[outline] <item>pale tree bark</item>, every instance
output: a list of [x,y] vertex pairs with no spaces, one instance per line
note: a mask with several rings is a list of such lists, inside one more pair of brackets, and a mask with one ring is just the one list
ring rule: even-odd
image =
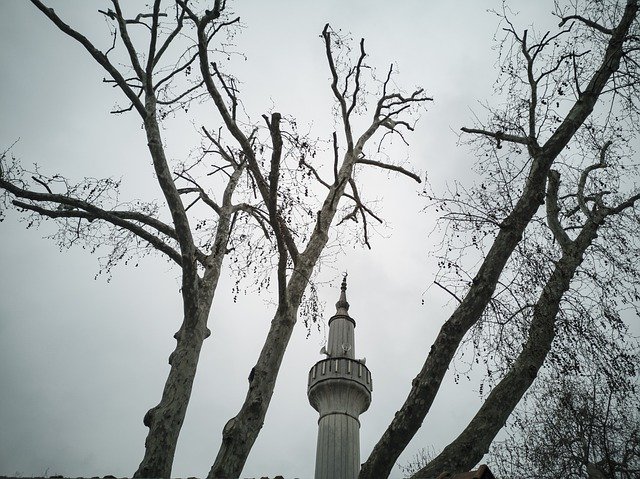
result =
[[527,146],[532,161],[523,191],[511,212],[500,225],[500,229],[493,243],[461,303],[442,327],[433,344],[422,368],[413,381],[411,390],[404,404],[396,414],[363,466],[359,475],[360,479],[380,479],[388,476],[398,457],[418,430],[430,408],[457,349],[466,333],[478,321],[489,302],[505,265],[527,226],[543,201],[547,176],[553,163],[591,113],[612,76],[618,69],[625,52],[624,45],[631,27],[636,18],[638,8],[637,1],[629,0],[617,26],[613,29],[601,62],[564,119],[546,142],[539,146],[536,137],[537,80],[533,67],[536,55],[545,45],[529,47],[526,42],[526,34],[519,40],[528,66],[527,74],[531,88],[528,135],[522,137],[506,136],[501,133],[475,129],[466,131],[491,137],[499,141],[513,141]]

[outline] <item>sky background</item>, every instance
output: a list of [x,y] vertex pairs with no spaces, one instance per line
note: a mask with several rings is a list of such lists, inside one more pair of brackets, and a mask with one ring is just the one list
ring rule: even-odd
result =
[[[178,270],[157,255],[142,259],[138,268],[123,266],[114,269],[111,281],[104,275],[94,278],[99,269],[98,257],[80,248],[62,251],[46,236],[54,232],[52,224],[29,230],[12,211],[0,225],[0,475],[131,476],[141,461],[147,429],[141,422],[145,412],[159,401],[181,317]],[[457,144],[459,127],[472,124],[474,112],[482,116],[479,100],[490,100],[496,73],[494,42],[498,18],[487,10],[501,7],[497,0],[407,1],[252,1],[229,2],[247,27],[233,40],[246,57],[233,71],[243,82],[241,94],[247,111],[254,119],[271,109],[297,117],[299,125],[310,125],[314,134],[327,139],[335,127],[323,46],[319,35],[326,22],[358,39],[364,36],[371,62],[384,68],[390,61],[399,66],[396,82],[407,90],[419,85],[435,100],[423,114],[408,148],[388,151],[393,161],[405,161],[439,188],[452,180],[469,178],[474,155]],[[140,121],[135,114],[113,116],[108,112],[122,95],[102,82],[103,72],[79,45],[61,33],[28,2],[0,2],[0,148],[4,149],[19,139],[12,151],[27,167],[37,163],[45,174],[61,173],[73,179],[110,177],[122,178],[121,199],[159,199]],[[366,356],[374,381],[373,402],[361,419],[361,455],[364,460],[404,400],[438,330],[452,308],[449,298],[431,284],[437,269],[429,253],[442,238],[434,228],[434,211],[422,212],[426,201],[417,195],[421,187],[407,179],[379,172],[363,176],[361,191],[369,199],[381,199],[380,211],[389,224],[372,238],[372,251],[349,243],[328,262],[321,277],[320,299],[326,303],[324,322],[333,314],[341,272],[348,270],[350,312],[356,323],[357,356]],[[211,337],[205,342],[187,416],[177,448],[173,477],[206,476],[218,449],[224,423],[237,412],[245,396],[249,371],[257,358],[274,311],[268,295],[242,294],[234,304],[231,277],[223,272],[210,317]],[[286,355],[265,424],[242,475],[312,478],[315,456],[317,415],[306,399],[307,370],[322,357],[318,353],[326,338],[326,326],[308,331],[298,323]],[[459,433],[479,405],[477,379],[456,384],[449,373],[427,419],[399,461],[404,464],[422,447],[442,448]],[[104,19],[97,11],[109,2],[49,2],[60,16],[105,50],[109,45]],[[172,158],[184,157],[197,143],[196,130],[203,124],[214,127],[218,120],[210,109],[192,124],[168,120],[163,135]],[[512,2],[520,25],[555,23],[550,14],[554,2]],[[146,2],[122,2],[134,14],[145,9]],[[391,477],[402,477],[397,467]]]

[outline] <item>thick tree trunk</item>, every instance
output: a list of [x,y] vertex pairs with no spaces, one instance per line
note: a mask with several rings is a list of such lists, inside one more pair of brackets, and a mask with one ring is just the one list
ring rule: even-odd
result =
[[555,335],[555,321],[563,295],[567,291],[586,250],[596,237],[598,224],[590,222],[566,253],[561,257],[545,286],[535,306],[527,340],[522,351],[504,378],[495,386],[482,406],[463,432],[435,458],[411,477],[416,478],[435,478],[445,471],[453,474],[469,471],[487,453],[490,445],[524,394],[532,384],[550,349]]
[[160,403],[148,411],[144,418],[144,423],[149,429],[145,444],[145,455],[133,477],[140,478],[170,478],[172,465],[179,434],[185,417],[197,368],[199,357],[203,342],[210,333],[206,326],[206,322],[210,306],[210,302],[201,306],[196,318],[189,320],[185,319],[181,328],[175,335],[177,342],[176,348],[169,357],[170,369],[169,375],[166,381]]
[[148,411],[144,418],[144,424],[150,429],[145,442],[145,455],[134,477],[157,478],[169,478],[179,434],[185,417],[198,364],[200,352],[204,341],[211,333],[207,326],[208,318],[220,275],[230,230],[231,209],[227,208],[220,217],[216,233],[213,251],[206,261],[207,267],[201,280],[197,275],[192,281],[186,281],[184,267],[182,287],[184,318],[181,328],[174,336],[177,341],[177,346],[169,358],[170,370],[160,403]]
[[145,92],[145,110],[144,125],[155,172],[168,206],[175,228],[182,258],[182,291],[184,319],[179,331],[174,335],[177,342],[176,347],[169,357],[170,370],[159,404],[148,411],[143,421],[149,430],[145,443],[145,455],[133,477],[158,478],[169,478],[179,435],[187,410],[203,342],[210,335],[207,322],[220,273],[229,232],[229,213],[221,215],[216,234],[214,251],[208,258],[203,279],[199,278],[197,255],[185,209],[173,179],[173,174],[168,165],[156,115],[156,97],[149,85]]
[[274,318],[264,346],[257,362],[251,372],[249,388],[245,401],[237,415],[228,421],[224,428],[222,443],[214,463],[207,478],[237,478],[241,473],[250,451],[263,425],[265,416],[274,390],[277,376],[287,345],[292,333],[297,313],[297,308],[280,308]]
[[182,291],[184,319],[180,329],[174,336],[177,341],[176,347],[169,357],[170,371],[165,385],[160,403],[148,411],[143,422],[149,429],[145,444],[145,455],[133,477],[160,478],[169,478],[179,435],[186,413],[196,372],[203,341],[211,334],[206,325],[220,270],[221,258],[216,260],[216,265],[208,270],[209,281],[202,281],[198,275],[195,249],[184,207],[178,193],[166,160],[161,137],[155,114],[155,96],[147,95],[145,105],[149,113],[145,119],[145,127],[149,148],[158,180],[166,199],[176,230],[182,258]]
[[478,320],[490,300],[503,268],[531,219],[543,201],[546,179],[552,164],[593,110],[600,95],[619,65],[624,52],[623,46],[631,25],[635,20],[638,8],[637,0],[628,0],[624,14],[612,34],[600,64],[588,84],[563,121],[542,148],[531,144],[529,148],[534,159],[522,194],[513,211],[504,221],[493,245],[475,277],[469,290],[462,302],[441,329],[421,370],[413,381],[411,390],[402,408],[398,411],[362,468],[359,479],[380,479],[388,477],[398,457],[421,426],[439,389],[442,380],[464,335]]
[[510,216],[504,223],[513,225],[502,228],[478,273],[474,279],[472,287],[452,316],[445,322],[432,346],[423,368],[413,382],[411,391],[403,406],[398,412],[363,466],[359,475],[360,479],[378,479],[387,477],[400,454],[420,427],[438,391],[443,378],[463,337],[480,316],[491,298],[498,279],[506,263],[528,223],[538,208],[542,201],[547,170],[538,169],[540,177],[528,186]]
[[[125,227],[171,257],[182,269],[183,323],[176,336],[177,344],[169,359],[171,366],[160,403],[145,415],[144,424],[149,427],[144,458],[134,477],[169,477],[179,433],[185,416],[203,342],[210,333],[206,325],[222,264],[230,231],[230,218],[234,214],[231,198],[243,167],[236,168],[225,189],[222,208],[214,208],[219,215],[213,251],[208,256],[198,250],[194,242],[185,208],[175,182],[174,173],[168,164],[158,123],[154,82],[154,67],[181,27],[182,20],[158,50],[158,31],[160,11],[160,0],[154,2],[149,48],[145,53],[147,58],[144,67],[127,30],[128,22],[121,12],[119,3],[114,1],[115,12],[110,11],[110,17],[118,22],[118,33],[129,57],[134,74],[132,78],[125,79],[104,53],[96,48],[88,39],[61,20],[52,8],[48,8],[38,0],[30,1],[63,32],[81,44],[104,69],[129,100],[144,122],[148,148],[151,156],[156,177],[172,219],[174,229],[160,222],[151,223],[163,234],[179,242],[180,254],[141,227],[134,229],[129,225],[116,221],[105,212],[90,205],[87,211],[120,227]],[[223,5],[216,1],[215,12],[206,12],[209,19],[217,18]],[[199,267],[204,268],[204,276],[200,278]],[[143,214],[149,221],[155,218]],[[206,46],[211,38],[207,37]]]

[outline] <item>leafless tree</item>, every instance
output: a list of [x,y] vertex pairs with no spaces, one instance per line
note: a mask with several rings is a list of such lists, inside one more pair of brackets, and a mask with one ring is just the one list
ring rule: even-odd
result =
[[[141,14],[131,20],[123,13],[118,2],[113,2],[113,9],[101,12],[114,23],[113,46],[105,52],[98,50],[91,41],[61,19],[54,10],[35,0],[33,4],[63,32],[81,44],[93,59],[103,67],[107,75],[105,81],[118,87],[126,97],[129,107],[116,109],[121,113],[133,110],[142,119],[156,178],[164,196],[164,205],[170,216],[169,223],[159,219],[159,207],[154,204],[120,203],[117,197],[117,185],[111,179],[88,180],[74,185],[59,175],[49,176],[36,172],[25,172],[18,163],[4,164],[0,184],[5,193],[4,200],[25,211],[56,220],[59,226],[58,239],[66,245],[82,241],[93,248],[105,241],[112,241],[113,248],[106,265],[108,269],[119,260],[126,259],[133,246],[140,248],[151,247],[163,253],[181,268],[181,289],[184,317],[175,338],[178,343],[169,358],[170,370],[160,402],[145,415],[144,422],[149,428],[145,458],[136,475],[168,477],[179,432],[183,423],[203,340],[210,335],[207,322],[234,220],[243,210],[260,218],[260,208],[233,202],[233,194],[246,168],[246,162],[234,153],[218,148],[219,158],[208,164],[211,172],[226,176],[226,183],[216,199],[187,173],[191,168],[170,168],[159,126],[162,104],[173,105],[190,94],[191,85],[173,98],[166,88],[194,62],[189,56],[182,57],[174,68],[167,55],[184,26],[184,14],[177,11],[172,28],[168,29],[161,21],[169,15],[160,11],[160,2],[155,2],[153,12]],[[208,229],[205,248],[199,247],[191,226],[190,207],[198,201],[206,205],[215,219],[213,228]],[[140,55],[129,32],[135,27],[149,29],[149,40],[144,56]],[[118,41],[124,47],[132,72],[120,70],[109,58],[115,54]],[[219,18],[222,10],[218,7],[213,14]],[[186,196],[195,197],[194,201],[185,202]],[[221,20],[221,25],[232,23]]]
[[[236,81],[215,61],[223,46],[216,38],[236,28],[239,20],[230,13],[225,0],[216,0],[208,10],[194,2],[154,0],[151,12],[124,13],[118,0],[98,12],[113,26],[113,43],[105,52],[39,0],[31,1],[63,33],[78,42],[108,74],[104,81],[120,89],[128,102],[113,113],[136,113],[142,121],[155,174],[164,196],[163,204],[121,203],[117,197],[118,184],[110,180],[86,180],[76,185],[61,176],[27,171],[7,153],[1,158],[0,181],[5,207],[12,205],[32,216],[36,223],[41,218],[54,219],[59,225],[58,239],[65,247],[80,241],[90,246],[111,241],[113,248],[106,267],[128,258],[133,249],[154,249],[166,255],[181,268],[181,291],[184,308],[183,322],[175,337],[178,345],[168,360],[171,366],[160,403],[148,411],[143,422],[149,429],[144,457],[134,477],[170,477],[175,448],[186,411],[203,341],[210,335],[207,323],[224,258],[240,247],[254,255],[258,242],[261,260],[274,265],[277,288],[277,308],[259,358],[250,373],[248,394],[238,414],[227,422],[222,433],[223,441],[208,477],[238,477],[264,421],[282,359],[297,319],[300,305],[333,227],[349,220],[360,223],[362,242],[369,246],[368,221],[382,221],[361,196],[353,173],[363,166],[396,172],[419,182],[421,178],[401,166],[382,161],[376,156],[385,141],[413,132],[415,112],[429,99],[420,88],[407,94],[395,89],[393,64],[380,80],[367,65],[364,39],[351,59],[347,41],[326,25],[321,33],[341,130],[331,135],[328,163],[317,157],[314,143],[296,131],[295,121],[273,111],[256,124],[245,117]],[[168,161],[160,126],[167,113],[177,108],[186,109],[195,100],[208,101],[220,120],[219,127],[202,126],[204,146],[198,156],[173,166]],[[370,96],[364,88],[365,80],[375,90]],[[169,221],[159,219],[168,211]]]
[[[516,337],[501,336],[503,350],[489,352],[505,357],[503,376],[463,433],[413,477],[436,477],[442,472],[465,472],[480,460],[524,392],[531,385],[550,350],[557,329],[565,328],[569,336],[580,326],[564,319],[577,317],[561,305],[571,304],[571,295],[565,295],[580,265],[585,275],[594,273],[599,266],[583,262],[584,256],[600,233],[607,229],[610,236],[624,239],[616,245],[632,250],[613,266],[626,268],[626,275],[615,288],[638,275],[633,256],[638,248],[633,239],[637,237],[637,181],[615,182],[626,175],[624,162],[607,160],[607,153],[612,144],[623,149],[620,128],[624,125],[636,137],[638,72],[637,1],[621,2],[573,2],[567,11],[558,6],[559,29],[539,36],[528,30],[520,33],[501,11],[506,39],[502,44],[500,92],[506,94],[505,109],[492,109],[487,122],[462,131],[477,138],[479,153],[496,156],[495,167],[469,197],[454,187],[452,198],[434,198],[452,223],[449,232],[471,234],[463,238],[473,247],[477,247],[480,266],[475,274],[456,266],[462,254],[449,243],[441,264],[461,280],[457,291],[437,281],[459,301],[456,310],[444,324],[430,350],[423,367],[413,381],[410,394],[362,467],[360,479],[387,477],[396,460],[421,425],[439,389],[442,380],[466,334],[488,316],[503,322],[512,314],[521,327]],[[538,225],[546,225],[547,250],[528,250],[526,240]],[[572,155],[572,150],[589,137],[597,147],[597,158]],[[535,282],[520,281],[522,299],[511,281],[519,267],[525,270]],[[491,313],[512,290],[516,293],[505,310]],[[631,357],[622,356],[619,363],[629,365]],[[618,322],[617,314],[611,314],[609,326]],[[546,216],[537,211],[546,202]],[[597,177],[605,170],[618,172]],[[519,248],[527,254],[515,254]]]
[[520,408],[509,423],[508,438],[495,444],[491,450],[492,468],[497,475],[505,478],[581,478],[587,476],[592,479],[607,478],[617,478],[630,479],[640,474],[640,407],[637,394],[611,388],[604,379],[593,376],[549,377],[545,375],[545,381],[538,383],[527,395],[526,408]]

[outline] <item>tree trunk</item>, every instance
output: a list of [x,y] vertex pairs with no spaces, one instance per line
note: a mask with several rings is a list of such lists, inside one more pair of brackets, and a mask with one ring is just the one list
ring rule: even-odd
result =
[[239,477],[252,447],[263,424],[275,386],[277,376],[287,345],[292,333],[298,308],[279,308],[274,318],[266,340],[258,360],[251,373],[249,388],[244,403],[236,416],[228,421],[223,430],[222,437],[222,443],[214,463],[208,475],[208,479],[219,478],[231,479]]
[[518,243],[527,224],[540,205],[547,171],[544,171],[544,175],[526,189],[511,215],[504,223],[514,225],[502,228],[478,273],[475,277],[471,288],[457,309],[442,327],[432,346],[422,369],[412,383],[412,388],[403,406],[398,412],[363,466],[359,475],[359,479],[378,479],[387,477],[400,454],[420,427],[438,391],[443,378],[463,337],[481,315],[492,296],[498,279],[511,253]]
[[509,416],[524,394],[532,384],[550,349],[555,335],[555,321],[563,295],[567,291],[586,250],[597,236],[598,223],[589,222],[567,253],[563,254],[546,284],[535,306],[527,340],[522,351],[507,374],[493,389],[487,399],[462,433],[435,458],[414,474],[411,478],[434,478],[445,471],[454,474],[468,471],[483,458],[496,435],[504,425]]
[[143,459],[134,475],[137,478],[170,478],[173,461],[178,438],[186,413],[197,368],[199,357],[203,342],[211,334],[206,325],[211,302],[203,301],[195,318],[185,319],[180,329],[175,336],[177,343],[176,347],[169,357],[170,371],[166,381],[160,403],[147,412],[143,422],[149,429],[145,444],[145,454]]
[[[174,336],[177,341],[176,348],[169,357],[170,371],[165,385],[160,403],[148,411],[144,418],[144,424],[150,429],[145,442],[145,455],[133,477],[156,478],[170,478],[175,451],[179,435],[186,413],[201,351],[204,340],[209,337],[211,333],[207,326],[208,318],[220,275],[229,235],[231,210],[227,210],[219,219],[213,251],[206,261],[207,266],[202,279],[197,276],[191,281],[185,278],[187,268],[183,268],[182,288],[184,319],[181,328]],[[196,270],[195,265],[190,270]]]

